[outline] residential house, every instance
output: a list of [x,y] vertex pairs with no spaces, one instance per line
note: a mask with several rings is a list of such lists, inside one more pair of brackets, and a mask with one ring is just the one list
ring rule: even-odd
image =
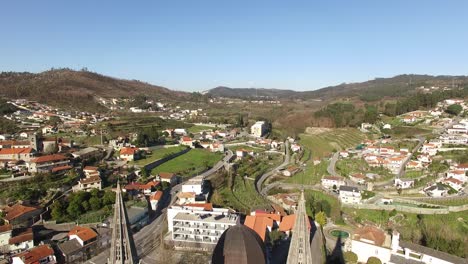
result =
[[326,176],[321,179],[321,185],[325,188],[332,189],[339,189],[341,185],[346,185],[344,178],[337,176]]
[[[179,192],[178,194],[177,192],[178,204],[181,205],[188,204],[192,204],[196,203],[196,193],[194,192]],[[201,201],[201,203],[204,203],[206,201]]]
[[428,196],[435,197],[442,197],[448,195],[448,188],[441,184],[434,184],[430,186],[423,189],[423,190]]
[[346,249],[353,252],[358,255],[358,262],[362,263],[366,263],[370,257],[375,257],[381,260],[382,263],[390,263],[390,260],[392,252],[391,245],[392,247],[392,241],[386,233],[382,230],[376,227],[372,226],[364,226],[355,230],[351,239],[350,248]]
[[409,124],[416,122],[417,120],[417,118],[413,116],[407,115],[406,115],[402,117],[402,121],[405,123],[411,123]]
[[161,172],[155,177],[161,182],[167,182],[172,186],[176,185],[178,181],[176,174],[172,173],[165,172]]
[[441,182],[449,186],[454,189],[454,190],[459,191],[463,189],[463,182],[457,179],[453,178],[449,177],[451,178],[446,178]]
[[8,224],[4,224],[6,225],[0,225],[0,253],[4,254],[9,252],[9,239],[11,239],[13,226]]
[[127,161],[133,161],[137,159],[138,159],[138,155],[139,149],[135,147],[125,147],[120,149],[120,154],[119,152],[120,159]]
[[422,169],[423,167],[422,163],[420,161],[416,161],[412,160],[410,161],[406,164],[406,168],[408,169],[419,170],[417,169]]
[[37,247],[36,247],[24,252],[18,254],[12,257],[12,264],[38,264],[36,263],[45,264],[53,264],[57,263],[56,258],[54,254],[54,251],[50,245],[41,245]]
[[427,154],[431,156],[435,156],[437,154],[438,150],[439,147],[436,145],[432,143],[425,143],[427,144],[423,144],[423,146],[421,148],[420,152],[423,153]]
[[48,155],[42,156],[32,159],[31,160],[31,161],[26,164],[28,168],[29,171],[33,173],[50,173],[55,168],[69,169],[69,162],[70,164],[69,158],[63,155],[59,154],[51,154],[53,155]]
[[77,184],[72,188],[74,192],[81,191],[91,191],[92,189],[96,189],[101,190],[102,188],[102,179],[99,177],[101,176],[90,176],[79,180]]
[[468,177],[466,176],[466,172],[462,170],[450,170],[449,172],[448,170],[446,177],[449,178],[453,178],[463,182],[464,183],[468,181]]
[[163,195],[163,192],[161,191],[155,191],[150,197],[150,201],[151,207],[153,211],[156,211],[158,206],[159,202],[161,199]]
[[19,160],[26,161],[30,161],[34,154],[34,150],[31,148],[2,148],[4,149],[0,149],[0,160],[5,161],[21,161]]
[[42,208],[33,206],[28,206],[18,203],[10,207],[6,207],[4,210],[5,215],[4,219],[6,223],[14,226],[15,227],[24,227],[32,225],[36,220],[37,222],[39,215],[43,212]]
[[389,124],[384,124],[382,128],[384,129],[388,129],[388,130],[392,129],[392,126]]
[[20,228],[18,229],[13,229],[12,232],[11,237],[8,241],[9,247],[9,251],[12,252],[19,252],[30,249],[34,247],[34,234],[32,228],[26,228],[28,229]]
[[298,172],[299,172],[300,169],[296,166],[289,166],[289,167],[282,171],[282,174],[287,177],[290,177],[294,175]]
[[365,184],[366,180],[366,177],[361,173],[350,174],[350,179],[354,182],[358,183],[359,184]]
[[291,148],[291,151],[296,152],[300,151],[301,150],[301,146],[299,144],[293,143],[290,148]]
[[150,195],[154,190],[160,183],[159,181],[150,181],[145,184],[142,184],[137,182],[133,182],[126,185],[123,189],[124,192],[128,192],[130,194],[134,196],[139,194],[141,193],[145,195]]
[[340,200],[342,203],[353,204],[359,204],[361,201],[361,194],[358,188],[350,186],[345,186],[343,185],[339,187],[339,196]]
[[192,192],[195,193],[195,201],[193,202],[203,202],[207,201],[209,195],[210,189],[203,177],[198,176],[193,178],[182,184],[181,192],[185,192],[190,193]]
[[257,233],[264,242],[266,241],[267,236],[272,230],[276,223],[276,227],[280,221],[276,222],[273,218],[274,217],[280,220],[281,216],[280,215],[272,214],[266,214],[262,215],[248,215],[245,220],[244,225],[250,228]]
[[410,179],[406,179],[398,178],[394,180],[394,186],[396,186],[398,188],[405,189],[414,187],[414,180]]
[[220,142],[214,142],[210,144],[211,153],[212,152],[224,152],[225,149],[223,144]]
[[180,145],[187,146],[193,148],[194,148],[194,144],[193,144],[194,142],[192,138],[187,136],[183,136],[180,141]]
[[468,172],[468,163],[461,163],[463,164],[459,164],[455,166],[456,170],[462,170],[466,172]]

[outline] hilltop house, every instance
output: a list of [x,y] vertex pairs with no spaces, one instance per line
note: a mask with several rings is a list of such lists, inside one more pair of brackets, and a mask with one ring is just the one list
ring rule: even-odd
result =
[[133,161],[137,159],[138,159],[138,157],[139,149],[134,147],[125,147],[120,149],[120,154],[119,152],[120,159],[127,161]]

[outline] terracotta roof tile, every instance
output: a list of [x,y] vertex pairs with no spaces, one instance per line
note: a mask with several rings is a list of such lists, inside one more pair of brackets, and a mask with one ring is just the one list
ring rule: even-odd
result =
[[0,155],[7,155],[24,154],[28,154],[32,153],[33,149],[31,148],[2,148],[4,149],[0,149]]
[[86,227],[77,226],[73,228],[73,229],[69,231],[68,236],[75,235],[77,236],[84,242],[91,240],[97,237],[97,234],[93,229]]
[[354,239],[359,240],[365,240],[372,241],[372,243],[378,246],[382,246],[385,240],[385,235],[384,231],[381,230],[376,227],[372,226],[366,226],[359,228],[354,231]]
[[28,241],[33,241],[34,237],[33,233],[32,228],[29,228],[23,232],[18,234],[14,236],[9,239],[9,244],[12,245],[17,244]]
[[39,263],[40,260],[48,256],[53,255],[54,255],[54,252],[52,248],[48,245],[41,245],[30,250],[16,255],[15,257],[18,257],[22,259],[25,264],[32,264]]
[[31,161],[35,163],[40,163],[56,161],[68,160],[69,159],[65,156],[60,154],[54,154],[50,155],[47,155],[36,158]]
[[159,201],[161,198],[163,194],[163,192],[161,191],[156,191],[150,198],[150,200],[154,200]]
[[4,218],[8,221],[11,221],[23,215],[24,214],[37,210],[40,210],[40,208],[31,206],[25,206],[20,204],[16,204],[11,207],[6,209],[7,214],[6,215]]

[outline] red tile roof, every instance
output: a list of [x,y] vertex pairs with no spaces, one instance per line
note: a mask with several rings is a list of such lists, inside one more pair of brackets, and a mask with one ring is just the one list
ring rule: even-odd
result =
[[150,198],[150,200],[154,200],[159,201],[161,198],[163,194],[163,192],[161,191],[156,191]]
[[158,174],[160,178],[165,179],[170,179],[176,175],[174,173],[162,172],[161,172]]
[[370,241],[375,244],[375,245],[380,246],[384,243],[385,239],[385,235],[384,231],[381,230],[376,227],[372,226],[365,226],[360,228],[359,228],[354,231],[354,239],[363,241],[362,240],[362,239]]
[[0,155],[7,155],[24,154],[29,154],[34,150],[31,148],[13,148],[9,149],[3,148],[4,149],[0,149]]
[[11,231],[12,229],[12,225],[7,224],[5,225],[0,225],[0,233],[5,233],[3,232]]
[[200,207],[204,208],[204,211],[213,211],[213,208],[212,203],[199,203],[195,204],[186,204],[183,206],[188,207]]
[[39,163],[51,162],[56,161],[68,160],[69,159],[65,156],[60,154],[54,154],[50,155],[47,155],[36,158],[32,160],[32,162]]
[[72,167],[68,165],[64,166],[62,166],[56,167],[51,170],[53,173],[56,172],[62,171],[64,170],[68,170],[72,169]]
[[87,171],[96,171],[100,168],[92,166],[91,166],[87,166],[82,170]]
[[[296,217],[296,215],[294,214],[292,215],[284,216],[279,226],[279,230],[283,232],[290,231],[294,228]],[[310,221],[307,221],[308,228],[311,229],[311,226]]]
[[183,138],[182,136],[182,141],[187,142],[191,142],[192,140],[192,138],[184,136]]
[[34,264],[39,263],[40,260],[47,257],[48,256],[54,255],[54,252],[52,248],[48,245],[43,245],[36,247],[31,249],[31,250],[20,253],[15,256],[21,258],[25,264]]
[[90,176],[92,177],[88,177],[80,180],[80,183],[83,184],[88,184],[93,183],[100,182],[102,181],[100,177],[98,176]]
[[40,208],[29,206],[25,206],[20,204],[16,204],[11,207],[10,207],[5,210],[7,213],[5,217],[4,217],[6,221],[11,221],[23,215],[24,214],[37,210],[40,210]]
[[264,242],[265,240],[267,227],[269,226],[272,227],[273,225],[273,221],[272,219],[268,217],[264,217],[260,216],[261,217],[255,216],[246,216],[246,221],[245,219],[244,225],[250,228],[256,232],[261,238]]
[[84,242],[91,240],[97,237],[97,234],[93,229],[86,227],[77,226],[73,228],[73,229],[69,231],[68,236],[75,235],[77,236]]
[[134,155],[139,149],[137,148],[129,147],[125,147],[120,150],[120,155]]
[[33,241],[34,237],[33,233],[32,228],[28,228],[28,229],[21,233],[9,239],[9,244],[12,245],[17,244],[28,241]]

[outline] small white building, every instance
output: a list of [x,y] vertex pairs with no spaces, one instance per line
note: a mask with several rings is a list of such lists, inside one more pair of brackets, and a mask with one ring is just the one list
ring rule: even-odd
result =
[[346,185],[344,178],[337,176],[326,176],[321,179],[321,185],[325,188],[331,189],[334,188],[339,189],[341,185]]
[[406,179],[398,178],[394,180],[394,186],[398,188],[405,189],[406,189],[414,187],[414,180],[410,179]]

